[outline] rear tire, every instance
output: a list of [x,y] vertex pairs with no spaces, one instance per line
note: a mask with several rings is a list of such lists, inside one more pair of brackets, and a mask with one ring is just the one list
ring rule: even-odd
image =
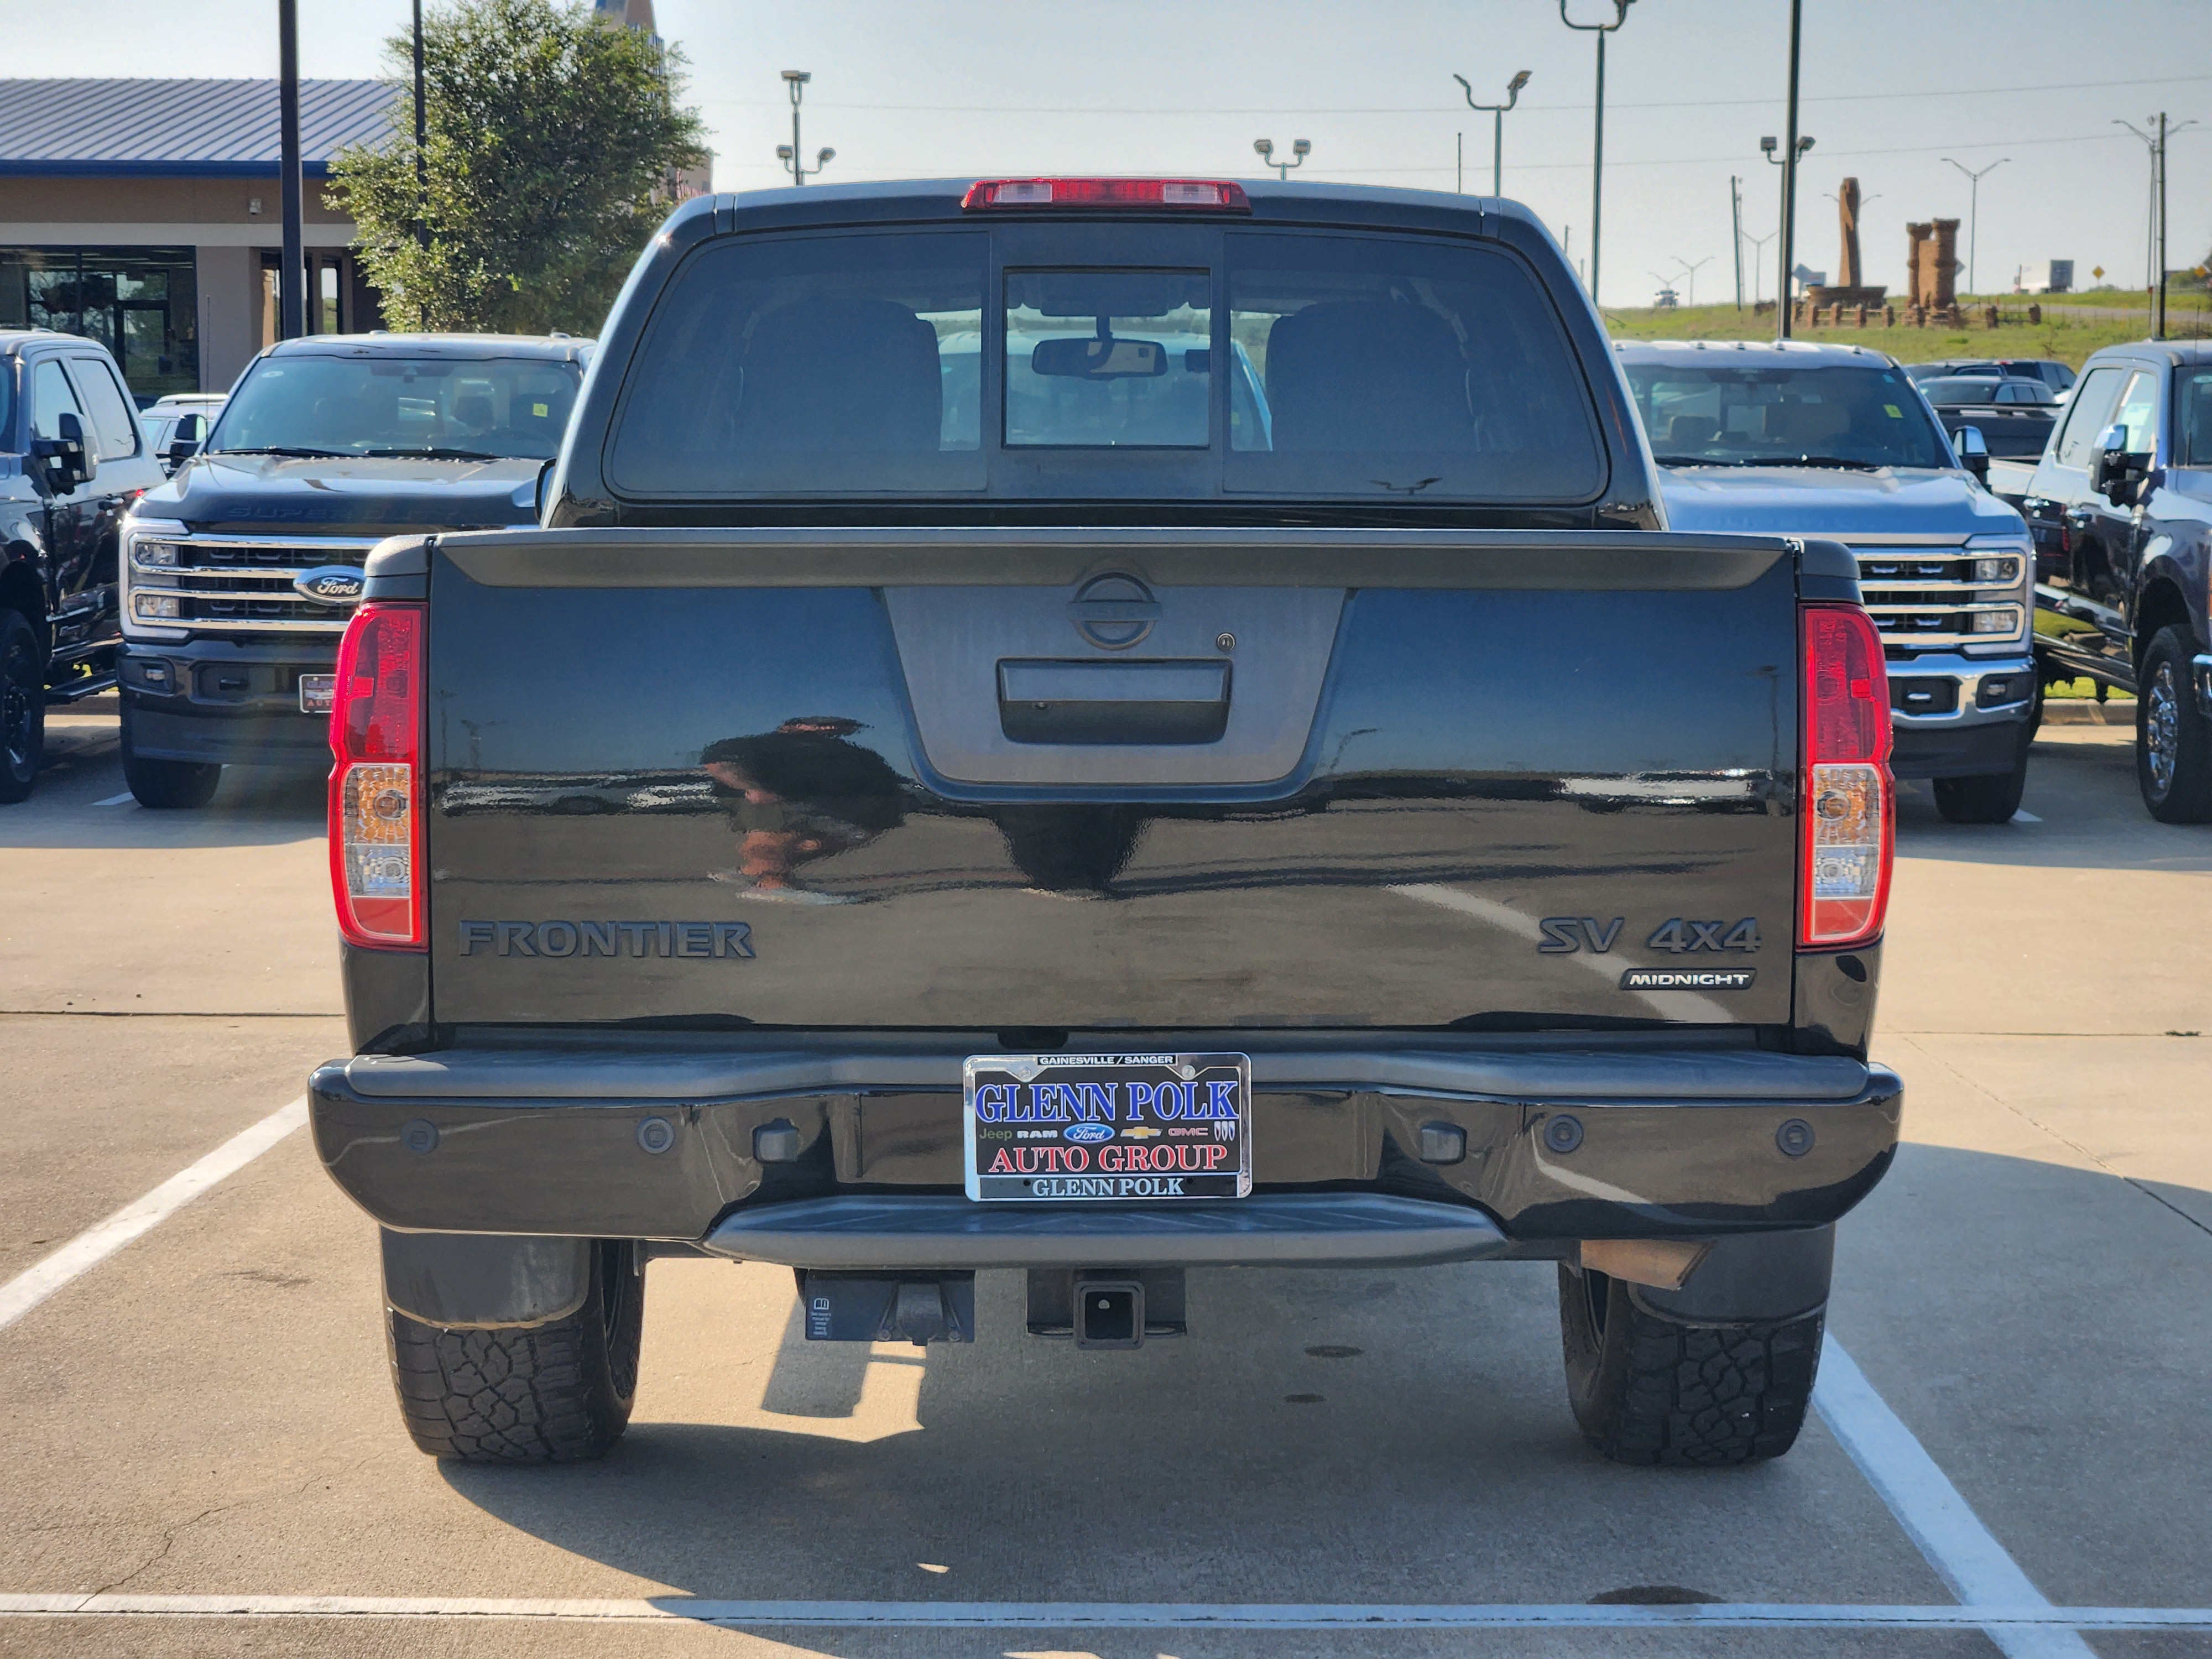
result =
[[0,608],[0,805],[21,802],[31,793],[44,757],[46,656],[36,630],[20,611]]
[[126,702],[120,717],[121,759],[126,784],[138,805],[151,809],[195,809],[206,806],[218,788],[223,768],[220,765],[144,758],[134,752],[132,714]]
[[1686,1323],[1653,1313],[1623,1280],[1562,1264],[1559,1269],[1560,1313],[1570,1402],[1585,1438],[1611,1462],[1640,1465],[1705,1466],[1738,1464],[1778,1456],[1790,1450],[1804,1423],[1816,1373],[1825,1322],[1825,1306],[1792,1319],[1715,1325]]
[[2212,732],[2197,706],[2189,673],[2194,652],[2189,631],[2176,624],[2159,630],[2144,655],[2136,715],[2136,752],[2139,787],[2147,808],[2160,822],[2195,824],[2212,820]]
[[423,1324],[387,1309],[390,1365],[404,1419],[418,1449],[437,1457],[470,1463],[562,1463],[599,1459],[617,1442],[628,1425],[635,1396],[641,1331],[642,1255],[636,1243],[604,1240],[593,1247],[591,1285],[583,1304],[571,1316],[540,1325],[497,1329],[447,1329]]

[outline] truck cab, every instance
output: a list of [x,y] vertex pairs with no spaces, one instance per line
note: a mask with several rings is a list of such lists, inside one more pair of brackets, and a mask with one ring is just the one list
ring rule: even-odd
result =
[[2045,679],[2087,678],[2100,686],[2137,697],[2136,771],[2145,806],[2163,822],[2212,822],[2212,626],[2207,626],[2208,580],[2212,580],[2212,347],[2201,343],[2145,342],[2100,350],[2088,359],[2063,420],[2027,484],[2023,504],[2036,538],[2035,648]]
[[142,805],[195,807],[211,799],[226,763],[325,771],[330,688],[337,641],[360,593],[366,556],[386,535],[429,529],[482,529],[528,523],[537,515],[537,482],[559,448],[590,345],[562,337],[378,334],[303,337],[264,350],[242,375],[197,453],[140,501],[125,532],[121,665],[123,754],[126,781]]
[[120,526],[133,503],[163,480],[160,462],[137,418],[126,385],[107,349],[94,340],[40,330],[0,331],[0,804],[24,799],[33,787],[44,752],[45,708],[98,694],[114,686],[118,635],[118,555]]
[[1892,765],[1899,778],[1932,779],[1938,810],[1954,823],[2006,823],[2019,806],[2038,707],[2038,683],[2027,636],[2031,548],[2021,514],[1990,494],[1967,463],[1986,464],[1986,449],[1962,456],[1905,370],[1888,356],[1855,346],[1784,341],[1625,343],[1616,347],[1658,462],[1672,528],[1835,538],[1850,546],[1857,562],[1863,599],[1882,637],[1896,737]]

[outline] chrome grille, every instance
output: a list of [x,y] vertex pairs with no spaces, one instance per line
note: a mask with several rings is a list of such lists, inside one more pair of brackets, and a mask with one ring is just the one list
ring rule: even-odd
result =
[[175,538],[178,564],[158,572],[138,571],[139,592],[176,592],[183,615],[167,625],[187,626],[199,632],[276,632],[332,635],[342,633],[355,607],[310,601],[294,590],[293,580],[310,570],[332,565],[361,566],[377,543],[375,538],[220,537],[191,536]]
[[2021,611],[2018,574],[2011,582],[1978,587],[1972,580],[1974,557],[1956,543],[1852,546],[1859,568],[1862,598],[1888,649],[1899,653],[1955,648],[1969,643],[1987,645],[2017,637],[2017,634],[1972,634],[1971,617],[1977,611]]

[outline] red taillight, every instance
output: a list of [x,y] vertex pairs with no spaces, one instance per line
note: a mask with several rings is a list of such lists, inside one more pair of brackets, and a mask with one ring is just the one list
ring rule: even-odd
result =
[[1804,678],[1802,816],[1803,826],[1798,941],[1802,948],[1831,949],[1869,943],[1882,931],[1893,855],[1893,782],[1889,767],[1892,727],[1882,642],[1868,613],[1858,605],[1815,604],[1800,611]]
[[962,210],[1084,207],[1093,208],[1155,208],[1250,212],[1250,201],[1242,186],[1235,182],[1179,179],[1057,179],[981,180],[971,185],[963,197]]
[[425,613],[421,605],[368,602],[356,610],[340,643],[330,738],[335,758],[330,782],[328,830],[332,885],[341,933],[349,943],[369,948],[422,950],[425,945],[422,760]]

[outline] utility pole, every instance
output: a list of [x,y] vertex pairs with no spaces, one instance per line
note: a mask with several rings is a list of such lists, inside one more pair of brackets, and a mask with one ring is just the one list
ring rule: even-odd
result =
[[1464,194],[1464,131],[1455,133],[1455,193]]
[[[1465,77],[1455,74],[1451,77],[1461,85],[1470,109],[1493,112],[1493,197],[1502,197],[1502,115],[1515,106],[1519,93],[1531,80],[1531,71],[1523,70],[1516,73],[1509,83],[1506,101],[1496,106],[1479,104],[1474,100],[1471,86]],[[1602,50],[1602,38],[1601,34],[1601,53]]]
[[417,195],[416,225],[418,245],[427,250],[430,240],[423,210],[427,200],[427,117],[422,0],[413,0],[413,102]]
[[1694,284],[1696,270],[1706,263],[1711,263],[1716,256],[1709,256],[1693,264],[1684,260],[1679,256],[1671,256],[1687,277],[1687,303],[1694,307]]
[[1273,167],[1278,171],[1279,178],[1286,180],[1288,171],[1302,166],[1311,152],[1310,141],[1304,138],[1294,139],[1292,145],[1293,160],[1287,162],[1278,162],[1273,160],[1273,146],[1271,139],[1264,137],[1255,141],[1253,148],[1262,159],[1264,164]]
[[295,338],[306,334],[301,137],[296,0],[278,0],[280,40],[280,189],[282,219],[282,263],[279,273],[279,338]]
[[1791,0],[1786,120],[1786,143],[1783,161],[1783,204],[1780,232],[1781,286],[1778,291],[1778,316],[1781,338],[1790,337],[1792,330],[1790,280],[1794,264],[1794,214],[1797,163],[1802,152],[1799,143],[1800,79],[1802,0]]
[[787,86],[793,113],[793,143],[777,147],[777,157],[787,164],[796,185],[803,185],[808,177],[817,175],[836,155],[833,148],[824,147],[817,152],[815,166],[810,169],[805,166],[800,139],[800,106],[805,86],[811,81],[811,71],[785,70],[781,76]]
[[2166,142],[2172,134],[2199,124],[2195,119],[2171,125],[2166,112],[2162,112],[2146,119],[2156,121],[2156,136],[2123,120],[2115,120],[2146,143],[2151,164],[2149,209],[2147,240],[2147,283],[2154,339],[2165,337],[2166,321]]
[[1978,291],[1975,276],[1976,252],[1978,239],[1978,193],[1979,179],[2007,162],[2011,158],[2002,158],[1978,171],[1971,170],[1952,158],[1940,158],[1970,179],[1970,246],[1966,293],[1970,295]]
[[1617,13],[1612,24],[1576,24],[1567,15],[1568,0],[1559,0],[1561,21],[1571,29],[1596,33],[1595,77],[1595,118],[1594,133],[1593,203],[1588,290],[1594,303],[1599,302],[1605,63],[1606,36],[1623,27],[1632,0],[1610,0]]
[[[1781,275],[1778,301],[1779,337],[1789,338],[1791,326],[1790,307],[1791,261],[1786,250],[1791,246],[1785,233],[1790,224],[1794,188],[1795,167],[1793,161],[1778,157],[1778,141],[1772,137],[1762,137],[1759,146],[1768,162],[1782,168],[1782,212],[1777,232],[1769,236],[1784,236]],[[1814,147],[1814,139],[1808,136],[1798,136],[1790,148],[1790,155],[1799,157]],[[1768,237],[1758,240],[1762,246]]]
[[1732,245],[1735,279],[1735,308],[1741,313],[1743,299],[1741,286],[1742,264],[1741,253],[1742,234],[1740,178],[1731,174]]

